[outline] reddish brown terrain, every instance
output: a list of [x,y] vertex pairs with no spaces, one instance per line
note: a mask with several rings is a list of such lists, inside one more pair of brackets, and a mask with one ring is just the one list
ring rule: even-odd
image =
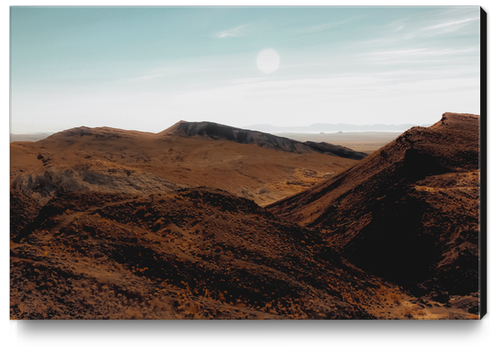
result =
[[323,234],[313,229],[307,229],[277,219],[250,200],[239,198],[223,191],[198,188],[144,198],[125,194],[59,194],[45,205],[31,224],[12,238],[11,246],[11,317],[15,319],[172,319],[181,318],[210,319],[345,319],[478,318],[463,309],[449,310],[441,304],[430,300],[420,300],[399,287],[356,268],[322,241]]
[[[142,133],[106,128],[77,128],[58,133],[42,141],[11,143],[11,298],[11,319],[478,319],[478,289],[473,288],[475,255],[478,266],[478,214],[478,164],[474,168],[474,137],[478,138],[478,116],[446,114],[441,123],[429,128],[414,128],[373,155],[358,161],[312,150],[300,153],[284,150],[301,145],[272,138],[273,147],[257,143],[271,138],[260,136],[246,143],[207,132],[199,134],[176,132],[176,126],[159,134]],[[265,208],[261,206],[299,191],[305,192]],[[408,265],[409,261],[421,273],[415,276]],[[444,146],[445,140],[456,144],[454,149]],[[395,266],[402,275],[396,275]]]
[[452,298],[468,297],[467,304],[476,313],[478,304],[479,224],[479,115],[445,113],[439,122],[428,128],[414,127],[358,164],[324,183],[295,196],[273,204],[268,210],[280,217],[324,232],[326,242],[362,269],[404,286],[416,295],[447,302]]
[[[76,128],[57,133],[39,142],[15,142],[11,144],[11,182],[14,188],[44,203],[58,191],[73,191],[146,194],[171,191],[183,187],[205,186],[218,188],[255,201],[260,205],[265,205],[304,190],[338,173],[355,164],[356,160],[342,157],[329,152],[323,154],[308,147],[299,142],[257,132],[241,131],[249,137],[246,145],[224,137],[235,128],[223,126],[210,137],[206,133],[190,135],[178,130],[183,124],[189,126],[200,123],[180,123],[158,134],[107,128]],[[346,152],[347,156],[361,159],[365,154],[334,145],[335,150]]]

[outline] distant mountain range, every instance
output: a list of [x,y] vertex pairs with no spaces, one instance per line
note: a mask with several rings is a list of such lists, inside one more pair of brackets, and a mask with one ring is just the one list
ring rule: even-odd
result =
[[338,131],[346,132],[389,131],[397,131],[402,132],[407,130],[414,126],[422,126],[426,127],[431,125],[429,124],[402,124],[398,125],[386,124],[362,125],[347,124],[341,123],[336,124],[326,123],[317,123],[307,126],[298,126],[288,127],[276,126],[268,124],[257,124],[243,127],[243,128],[253,130],[271,133],[301,133],[340,132]]
[[[385,131],[402,132],[407,130],[414,126],[422,126],[427,127],[432,124],[411,124],[391,125],[385,124],[363,125],[357,125],[340,123],[336,124],[324,123],[317,123],[307,126],[298,126],[290,127],[278,126],[267,124],[257,124],[243,127],[243,129],[259,131],[269,133],[317,133],[324,132],[328,133],[337,132],[356,132]],[[17,134],[10,133],[10,142],[21,141],[39,141],[53,134],[52,132],[37,132],[33,133]]]
[[49,133],[35,132],[37,133],[17,134],[10,134],[10,142],[21,141],[38,141],[48,137],[49,136],[53,134],[54,133]]

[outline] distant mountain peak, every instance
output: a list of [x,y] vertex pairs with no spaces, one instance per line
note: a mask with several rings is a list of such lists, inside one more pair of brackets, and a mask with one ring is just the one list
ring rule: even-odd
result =
[[244,144],[254,144],[264,148],[272,149],[287,152],[297,153],[299,154],[316,152],[329,155],[358,160],[362,159],[368,155],[365,153],[357,152],[345,147],[329,144],[324,142],[318,143],[310,141],[306,142],[302,142],[262,132],[238,128],[206,121],[200,122],[184,122],[180,121],[161,133],[166,135],[173,134],[186,137],[201,136],[210,138],[216,140],[226,140]]

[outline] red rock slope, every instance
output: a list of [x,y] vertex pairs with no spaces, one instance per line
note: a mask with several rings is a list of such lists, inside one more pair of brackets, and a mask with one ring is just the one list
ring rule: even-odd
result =
[[417,293],[448,298],[447,294],[466,294],[478,291],[479,189],[479,115],[444,113],[440,121],[428,128],[414,127],[352,168],[315,187],[293,197],[272,204],[268,209],[275,214],[306,226],[318,228],[324,232],[326,240],[355,264],[366,270],[402,284]]

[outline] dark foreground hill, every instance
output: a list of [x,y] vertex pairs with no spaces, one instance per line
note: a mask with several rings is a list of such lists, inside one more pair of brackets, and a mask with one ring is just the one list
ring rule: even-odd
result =
[[398,287],[356,268],[323,242],[322,233],[278,220],[253,202],[222,191],[198,188],[144,198],[132,195],[114,194],[59,194],[43,207],[36,218],[11,239],[11,319],[210,319],[344,319],[479,318],[464,308],[447,307],[434,301],[417,299]]
[[445,113],[439,122],[428,128],[414,127],[357,165],[322,184],[288,199],[273,204],[267,209],[276,215],[307,226],[323,230],[326,241],[360,268],[401,284],[419,295],[427,295],[447,300],[451,294],[467,295],[478,292],[479,238],[480,227],[479,218],[480,175],[479,170],[479,115]]
[[299,154],[316,152],[356,160],[360,160],[366,157],[367,153],[357,152],[348,148],[323,142],[319,143],[310,141],[302,142],[283,137],[276,136],[271,134],[255,131],[237,128],[210,122],[188,122],[182,121],[169,128],[166,132],[188,137],[197,136],[205,136],[216,140],[223,139],[244,144],[254,144],[260,147]]

